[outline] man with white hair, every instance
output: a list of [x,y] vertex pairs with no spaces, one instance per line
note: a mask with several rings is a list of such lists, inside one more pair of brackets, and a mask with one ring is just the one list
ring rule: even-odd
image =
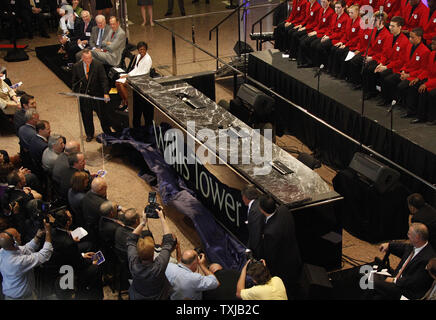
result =
[[[110,26],[106,24],[106,20],[105,16],[101,15],[96,15],[95,20],[96,25],[92,27],[90,36],[87,47],[92,50],[102,47],[103,41],[109,33],[111,28],[110,27]],[[79,61],[81,58],[81,51],[79,51],[76,55],[76,61]],[[84,49],[85,47],[81,48]]]
[[45,149],[42,156],[42,166],[45,171],[51,174],[52,171],[56,160],[61,153],[63,153],[65,146],[64,142],[64,138],[61,135],[57,134],[52,134],[48,139],[48,148]]

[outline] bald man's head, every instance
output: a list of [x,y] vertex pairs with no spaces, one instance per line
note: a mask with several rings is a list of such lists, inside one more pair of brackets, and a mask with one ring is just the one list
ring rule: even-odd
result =
[[106,196],[107,188],[107,184],[104,178],[98,177],[93,179],[91,186],[91,189],[93,192],[102,196]]
[[80,151],[80,143],[77,141],[70,141],[65,144],[65,153],[69,154],[74,153],[79,153]]
[[191,271],[195,272],[197,268],[198,264],[198,255],[196,251],[191,249],[184,251],[182,255],[181,262],[182,263],[188,267]]

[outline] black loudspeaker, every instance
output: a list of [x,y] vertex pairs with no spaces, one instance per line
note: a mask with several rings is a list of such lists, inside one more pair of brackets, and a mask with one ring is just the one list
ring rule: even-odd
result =
[[254,52],[253,48],[250,45],[243,41],[237,41],[235,44],[234,48],[233,48],[235,52],[238,56],[247,53]]
[[254,116],[256,122],[268,122],[271,115],[273,113],[274,99],[265,94],[261,91],[253,86],[246,84],[242,84],[239,89],[237,93],[237,97],[240,98],[247,108],[253,110]]
[[333,286],[330,281],[326,270],[322,267],[309,264],[303,264],[301,277],[300,282],[299,290],[298,299],[305,300],[326,300],[330,298]]
[[365,154],[357,152],[355,153],[351,162],[350,163],[349,168],[353,169],[359,176],[362,180],[374,186],[379,193],[383,193],[396,183],[399,180],[400,176],[399,172],[389,167],[369,156]]

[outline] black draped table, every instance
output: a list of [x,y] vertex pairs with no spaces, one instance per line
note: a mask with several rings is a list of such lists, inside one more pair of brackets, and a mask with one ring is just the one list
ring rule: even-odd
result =
[[[146,76],[129,77],[127,81],[133,91],[134,103],[148,104],[153,107],[153,121],[156,143],[164,155],[168,150],[168,145],[165,141],[165,128],[179,129],[186,141],[193,139],[196,150],[205,147],[216,163],[201,164],[195,159],[193,164],[188,161],[192,155],[186,145],[183,147],[188,156],[181,155],[182,160],[172,166],[195,192],[198,198],[214,215],[217,221],[242,242],[246,242],[246,209],[241,198],[240,191],[246,184],[255,184],[260,191],[271,195],[281,205],[287,205],[294,215],[296,230],[303,261],[322,266],[330,270],[341,267],[342,242],[342,230],[341,219],[335,209],[342,197],[331,188],[319,175],[282,149],[269,141],[211,100],[198,90],[184,81],[163,85]],[[242,147],[247,141],[257,141],[251,147],[252,153],[264,152],[264,147],[271,143],[271,159],[280,161],[294,172],[285,176],[272,168],[268,159],[259,163],[248,161]],[[240,136],[235,139],[237,147],[232,149],[230,143],[220,144],[221,138],[228,142],[235,137],[229,128],[240,132]],[[188,127],[188,121],[195,121],[195,128]],[[193,108],[190,103],[196,104],[200,109]],[[183,101],[181,97],[188,97],[190,101]],[[204,132],[212,134],[205,138]]]

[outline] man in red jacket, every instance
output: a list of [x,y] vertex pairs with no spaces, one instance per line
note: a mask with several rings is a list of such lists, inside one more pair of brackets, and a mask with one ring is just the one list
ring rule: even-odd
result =
[[[362,68],[362,64],[366,66],[369,63],[374,60],[379,59],[383,53],[383,51],[389,53],[391,48],[392,40],[392,36],[388,30],[386,29],[384,24],[387,18],[387,14],[385,12],[381,13],[377,11],[374,15],[375,22],[374,29],[370,35],[370,39],[369,48],[361,48],[360,53],[354,57],[350,62],[350,75],[351,81],[354,85],[353,89],[360,89],[362,82],[362,76],[361,72]],[[375,66],[379,65],[375,61]],[[374,65],[374,62],[371,64]]]
[[428,0],[429,10],[428,20],[427,21],[423,28],[424,32],[424,39],[426,44],[429,45],[433,42],[432,41],[433,37],[436,36],[436,1],[434,0]]
[[357,47],[357,44],[359,40],[360,25],[359,6],[357,5],[351,5],[347,10],[350,17],[350,20],[347,26],[343,39],[331,47],[328,63],[328,68],[327,72],[336,77],[338,77],[342,68],[342,66],[347,55],[350,50],[354,51]]
[[[335,12],[336,14],[332,20],[332,23],[328,32],[321,38],[312,42],[311,46],[311,50],[313,50],[313,62],[315,67],[319,66],[322,64],[326,65],[327,63],[328,56],[331,46],[339,42],[345,33],[346,27],[350,19],[348,15],[345,11],[346,4],[345,0],[339,0],[335,2]],[[310,66],[301,66],[304,67],[312,67]]]
[[274,48],[278,49],[281,51],[285,51],[286,40],[289,29],[290,30],[296,25],[298,25],[305,17],[305,9],[308,3],[308,0],[293,0],[292,9],[289,16],[285,21],[281,23],[275,28],[273,33],[275,41]]
[[414,114],[416,109],[416,118],[412,119],[411,123],[416,123],[428,121],[432,125],[436,125],[436,46],[436,36],[434,36],[431,45],[432,50],[428,57],[427,62],[423,64],[423,68],[416,78],[410,81],[405,98],[405,103]]
[[330,6],[328,0],[321,0],[321,5],[322,9],[320,10],[318,19],[319,19],[318,25],[314,27],[314,30],[310,32],[299,40],[297,59],[298,66],[308,66],[313,65],[312,58],[311,44],[319,38],[323,37],[325,33],[329,30],[332,20],[335,14],[334,10]]
[[424,28],[429,14],[429,9],[419,0],[409,0],[402,10],[402,15],[405,20],[405,26],[402,31],[407,33],[411,30],[417,27]]
[[318,17],[321,10],[321,7],[317,0],[309,0],[309,4],[306,8],[305,18],[300,24],[295,26],[288,31],[287,43],[286,48],[289,52],[291,58],[296,58],[298,50],[299,40],[301,38],[309,32],[312,32],[318,23],[319,19]]
[[402,53],[406,50],[409,44],[408,38],[401,31],[402,27],[404,24],[404,18],[399,16],[394,16],[389,24],[389,29],[392,35],[392,40],[389,49],[375,56],[374,59],[365,66],[363,76],[363,89],[365,93],[364,99],[369,99],[378,95],[376,88],[376,84],[379,83],[379,79],[380,71],[387,69],[386,65],[391,61],[400,58]]
[[[382,84],[382,95],[386,104],[388,104],[394,100],[398,101],[400,97],[400,87],[403,91],[409,84],[409,80],[412,80],[416,78],[427,61],[429,50],[422,41],[423,32],[422,28],[419,27],[412,30],[409,34],[409,39],[410,43],[402,58],[402,66],[398,68],[399,72],[395,70],[393,74],[384,78]],[[400,117],[407,118],[413,116],[412,110],[409,110]]]

